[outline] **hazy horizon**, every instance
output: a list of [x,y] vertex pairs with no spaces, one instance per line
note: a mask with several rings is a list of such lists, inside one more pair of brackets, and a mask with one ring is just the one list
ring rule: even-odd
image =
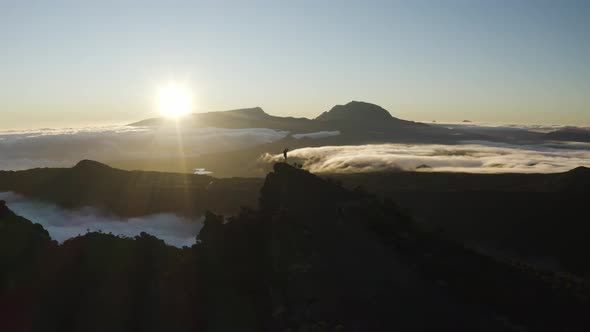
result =
[[44,3],[23,1],[0,4],[0,107],[3,117],[0,129],[23,129],[129,123],[158,115],[156,97],[161,86],[173,82],[184,85],[194,97],[191,112],[216,111],[259,106],[272,115],[313,118],[335,105],[357,99],[378,104],[399,118],[418,121],[456,122],[466,119],[479,122],[590,125],[590,46],[586,40],[590,25],[588,3],[583,1],[527,1],[498,3],[491,1],[403,2],[375,1],[369,2],[300,2],[294,3],[259,2],[247,5],[240,2],[151,2],[132,3],[104,2],[92,4],[63,1]]
[[[24,122],[19,125],[8,125],[4,126],[0,122],[0,132],[6,133],[13,132],[23,132],[43,130],[56,130],[75,129],[94,128],[98,129],[103,128],[127,126],[136,122],[152,118],[164,118],[165,116],[156,112],[151,112],[143,118],[134,118],[125,120],[83,121],[74,122],[55,120],[51,121],[41,122],[36,125]],[[390,113],[393,117],[422,123],[442,125],[449,124],[464,124],[467,120],[471,125],[478,126],[512,126],[523,129],[538,126],[544,128],[550,128],[556,130],[565,127],[569,127],[590,128],[590,122],[586,123],[549,122],[513,121],[479,121],[468,118],[455,119],[446,121],[443,119],[417,119],[400,117],[390,111]],[[298,116],[280,113],[272,113],[261,107],[265,113],[274,116],[287,117],[291,116],[304,118],[313,119],[320,115],[323,111],[314,116]],[[190,114],[231,111],[235,109],[225,109],[223,110],[209,110],[201,112],[193,112]],[[241,107],[237,109],[247,109],[261,106],[252,106],[250,107]],[[180,118],[181,123],[183,118]]]

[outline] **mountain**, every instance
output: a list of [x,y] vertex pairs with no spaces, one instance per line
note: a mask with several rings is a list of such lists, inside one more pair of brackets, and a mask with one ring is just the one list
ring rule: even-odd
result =
[[[496,312],[517,326],[528,320],[520,315],[524,306],[539,314],[544,311],[562,318],[533,323],[527,327],[534,329],[545,329],[552,325],[558,327],[563,318],[561,309],[542,302],[532,305],[534,288],[550,298],[554,296],[526,272],[472,251],[431,233],[421,231],[415,222],[392,199],[381,200],[361,190],[348,190],[334,181],[327,181],[307,172],[278,162],[267,178],[261,192],[259,207],[262,221],[268,223],[274,243],[288,244],[274,255],[275,265],[286,269],[279,274],[285,278],[277,283],[279,301],[284,300],[286,310],[281,317],[287,322],[308,312],[318,320],[342,322],[343,326],[379,321],[379,328],[363,324],[360,330],[428,330],[435,326],[445,331],[447,324],[459,329],[480,329],[493,330],[500,327],[486,319],[486,314],[475,309],[459,323],[451,312],[465,312],[460,294]],[[445,292],[439,293],[436,287],[428,287],[429,281],[441,285]],[[429,322],[419,322],[417,311],[429,318]],[[523,293],[508,295],[513,286]],[[394,318],[390,310],[405,313]],[[307,305],[310,298],[313,304]]]
[[586,217],[587,198],[590,193],[590,168],[579,167],[568,172],[556,174],[480,174],[413,172],[398,172],[359,174],[335,174],[327,177],[342,184],[348,188],[360,188],[384,198],[393,200],[425,228],[439,231],[446,237],[473,249],[503,259],[530,263],[540,268],[586,276],[590,276],[590,246],[587,240],[590,236],[590,225]]
[[[404,120],[393,117],[388,111],[377,105],[364,102],[353,101],[343,105],[338,105],[314,119],[271,116],[258,107],[220,112],[192,114],[181,119],[179,125],[191,127],[250,128],[266,128],[290,132],[283,138],[269,143],[231,151],[217,151],[184,157],[180,160],[171,160],[136,158],[123,156],[115,160],[103,160],[110,164],[126,169],[163,170],[174,172],[191,172],[191,168],[182,167],[185,165],[195,165],[214,171],[216,176],[264,177],[268,169],[268,165],[260,165],[259,158],[266,153],[278,154],[287,147],[292,150],[308,147],[396,143],[412,143],[453,144],[466,140],[482,140],[495,139],[484,135]],[[176,124],[173,120],[158,118],[135,122],[133,126],[160,126]],[[332,134],[313,138],[300,138],[297,134],[319,133],[326,132]]]
[[[414,126],[423,127],[427,125],[393,118],[388,111],[377,105],[365,102],[353,101],[343,105],[336,105],[330,110],[323,113],[315,119],[271,116],[258,107],[218,112],[196,113],[183,118],[182,124],[187,126],[204,127],[234,128],[266,128],[299,132],[309,132],[327,130],[336,130],[344,128],[354,128],[360,126],[372,125],[380,128],[398,126]],[[157,126],[166,124],[169,120],[162,118],[154,118],[130,124],[133,126]]]
[[[417,223],[428,229],[442,231],[448,237],[469,247],[506,258],[543,265],[547,268],[583,275],[590,275],[590,261],[586,253],[590,252],[587,239],[590,235],[590,225],[583,219],[590,182],[590,168],[579,167],[568,172],[553,174],[482,174],[415,172],[396,172],[324,175],[324,178],[339,182],[349,189],[361,188],[380,197],[394,200],[402,210],[415,217]],[[140,171],[124,171],[93,161],[82,161],[72,168],[40,169],[12,172],[0,172],[0,191],[12,191],[26,196],[57,204],[66,208],[98,207],[120,216],[131,217],[167,212],[194,217],[203,215],[208,209],[228,216],[239,212],[241,207],[255,208],[258,202],[256,193],[275,180],[272,172],[266,179],[252,178],[231,178],[219,179],[210,176]],[[267,201],[278,200],[284,206],[301,202],[309,205],[310,188],[319,187],[314,181],[324,181],[303,172],[296,180],[309,185],[298,185],[263,196]],[[338,197],[343,191],[321,193],[317,199],[318,204],[326,200],[320,197]],[[290,193],[290,197],[280,197],[282,192]],[[281,173],[290,172],[292,168],[288,168]]]
[[[191,248],[174,248],[145,233],[131,239],[98,233],[88,233],[59,244],[51,240],[43,228],[6,210],[0,217],[0,307],[0,319],[9,330],[62,331],[164,331],[395,331],[476,330],[481,331],[531,330],[540,331],[587,331],[589,324],[587,313],[589,286],[577,278],[538,271],[527,265],[501,261],[466,248],[435,233],[423,231],[395,203],[358,190],[352,190],[283,163],[277,163],[267,177],[260,191],[258,208],[244,210],[230,218],[208,212],[197,244]],[[100,168],[107,172],[101,165],[85,161],[79,168]]]
[[[327,179],[341,183],[349,189],[361,188],[370,193],[395,201],[401,209],[414,217],[417,223],[428,229],[440,230],[448,237],[463,244],[518,261],[547,262],[547,268],[566,271],[581,275],[590,275],[590,260],[586,255],[590,250],[586,239],[590,237],[590,225],[583,219],[590,182],[590,168],[579,167],[568,172],[553,174],[478,174],[422,172],[396,172],[323,175]],[[0,171],[0,191],[12,191],[26,196],[57,204],[66,208],[98,207],[120,216],[129,217],[168,212],[192,217],[203,215],[208,209],[228,216],[239,212],[241,207],[254,208],[258,205],[257,194],[265,183],[272,183],[274,174],[268,175],[266,180],[258,178],[215,178],[210,176],[142,171],[125,171],[92,161],[82,161],[72,168],[48,168],[23,171]],[[311,189],[318,185],[310,182],[309,185],[292,187],[264,197],[281,201],[283,205],[296,203],[301,200],[307,204]],[[318,195],[317,202],[324,202],[324,197],[336,197],[340,191]],[[299,175],[298,181],[320,181],[317,177]],[[279,197],[282,192],[291,193],[290,197]]]
[[[272,116],[263,111],[260,107],[248,108],[217,112],[197,113],[189,115],[182,119],[182,125],[196,127],[211,127],[236,129],[243,128],[267,128],[279,130],[299,131],[314,130],[320,130],[320,124],[316,123],[312,120],[304,118],[282,117]],[[167,124],[169,120],[162,118],[155,118],[134,123],[130,126],[158,126]]]
[[[318,139],[312,141],[335,145],[395,142],[436,143],[447,143],[470,139],[470,140],[485,139],[485,136],[474,134],[468,134],[461,131],[398,119],[392,116],[388,111],[377,105],[358,101],[353,101],[343,105],[338,105],[314,119],[271,116],[258,107],[220,112],[213,112],[192,114],[182,119],[181,125],[195,127],[244,128],[265,128],[289,131],[293,134],[302,133],[310,133],[322,131],[339,131],[340,135],[324,139]],[[168,124],[170,120],[157,118],[145,120],[130,125],[134,126],[158,126]],[[300,141],[298,145],[309,146],[312,140]],[[280,145],[285,145],[281,141]]]
[[330,110],[323,113],[315,119],[319,121],[350,121],[375,122],[397,120],[399,120],[393,117],[388,111],[377,105],[369,103],[356,101],[352,101],[345,105],[336,105]]
[[[371,123],[377,125],[384,123],[412,125],[417,123],[395,119],[388,111],[377,105],[365,102],[353,101],[343,105],[336,105],[330,110],[323,113],[315,119],[284,117],[271,116],[258,107],[241,109],[219,112],[212,112],[192,114],[183,119],[183,124],[191,126],[204,127],[235,128],[266,128],[286,130],[318,130],[337,129],[333,125],[343,125],[348,126],[363,123]],[[167,119],[155,118],[130,124],[134,126],[155,126],[165,124]]]
[[314,120],[331,126],[347,132],[362,133],[378,139],[381,138],[414,139],[419,140],[425,135],[434,134],[438,136],[442,139],[449,135],[449,131],[445,129],[441,130],[438,128],[421,123],[403,120],[394,117],[385,109],[377,105],[369,103],[357,101],[353,101],[343,105],[336,105],[330,110],[323,113]]
[[256,199],[252,194],[257,192],[261,185],[262,180],[257,178],[248,179],[238,178],[219,179],[204,175],[138,171],[123,171],[94,161],[84,160],[72,168],[43,168],[21,171],[0,171],[0,191],[12,191],[33,198],[54,203],[67,208],[77,208],[92,206],[103,208],[111,212],[125,217],[138,216],[164,212],[170,212],[190,216],[200,216],[208,209],[229,214],[236,213],[242,207],[256,207]]
[[53,241],[43,227],[17,215],[9,210],[0,216],[0,309],[2,331],[187,331],[203,330],[204,313],[199,304],[200,285],[196,268],[196,257],[186,250],[166,246],[163,241],[144,233],[132,238],[127,238],[99,233],[89,233],[66,241],[62,244]]

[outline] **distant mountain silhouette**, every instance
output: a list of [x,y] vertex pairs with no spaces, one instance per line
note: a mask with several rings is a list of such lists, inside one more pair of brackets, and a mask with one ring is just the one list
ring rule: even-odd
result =
[[[393,118],[388,111],[377,105],[365,102],[353,101],[343,105],[338,105],[314,119],[272,116],[263,111],[260,107],[249,108],[218,112],[196,113],[182,119],[182,124],[200,127],[241,128],[265,128],[302,131],[307,132],[317,130],[325,130],[336,129],[340,126],[348,127],[371,124],[381,127],[385,124],[389,126],[394,125],[425,125]],[[168,120],[161,118],[154,118],[130,124],[134,126],[156,126],[166,124]]]
[[[340,126],[350,127],[354,125],[369,124],[380,126],[384,124],[391,125],[410,125],[425,126],[414,122],[401,120],[393,117],[389,112],[380,106],[369,103],[357,101],[352,101],[345,105],[338,105],[314,119],[272,116],[263,111],[261,107],[248,108],[219,112],[196,113],[188,116],[182,123],[200,127],[239,128],[264,128],[306,131],[336,129]],[[134,126],[156,126],[165,124],[168,120],[161,118],[154,118],[130,124]]]
[[105,164],[96,161],[90,160],[83,160],[79,162],[73,167],[76,170],[80,171],[93,172],[108,172],[113,170],[114,169]]
[[[377,105],[369,103],[356,101],[352,101],[344,105],[338,105],[314,119],[272,116],[263,111],[260,107],[249,108],[218,112],[197,113],[189,115],[187,118],[183,119],[183,124],[199,126],[208,126],[224,128],[261,128],[284,129],[323,129],[330,128],[330,121],[339,124],[345,123],[349,125],[361,122],[370,122],[375,124],[394,121],[402,122],[408,124],[413,122],[400,120],[393,117],[388,111]],[[165,124],[167,120],[162,118],[155,118],[134,123],[130,125],[137,126],[151,126]]]
[[[309,119],[304,118],[282,117],[272,116],[266,113],[258,106],[253,108],[248,108],[217,112],[197,113],[189,115],[182,119],[182,125],[198,127],[212,127],[238,129],[241,128],[267,128],[281,130],[291,130],[295,131],[302,130],[318,130],[320,126]],[[154,118],[131,124],[133,126],[159,126],[169,123],[169,120],[162,118]]]
[[356,101],[352,101],[344,105],[336,105],[330,110],[323,113],[315,119],[321,121],[372,121],[370,122],[379,121],[388,121],[396,119],[386,110],[378,105],[369,103]]
[[546,134],[545,137],[547,140],[566,141],[590,142],[590,130],[577,128],[564,128],[559,130],[552,132]]
[[[259,107],[219,112],[198,113],[187,116],[180,121],[183,126],[196,127],[241,128],[265,128],[289,131],[293,134],[323,131],[340,131],[341,135],[336,136],[326,139],[318,139],[317,142],[327,142],[332,145],[353,144],[362,144],[370,142],[429,142],[434,143],[455,142],[468,139],[486,139],[481,135],[464,133],[458,130],[453,130],[395,118],[388,111],[377,105],[365,102],[353,101],[343,105],[338,105],[314,119],[272,116],[266,113]],[[134,126],[159,126],[167,124],[171,121],[163,118],[154,118],[130,124]],[[312,143],[307,139],[306,144]]]
[[[237,129],[246,128],[264,128],[288,131],[292,134],[325,131],[339,131],[341,135],[311,140],[299,140],[295,142],[298,147],[329,145],[342,145],[376,143],[420,143],[449,144],[469,140],[479,140],[518,144],[542,143],[548,141],[569,141],[590,142],[590,130],[570,127],[547,133],[542,133],[515,127],[491,127],[469,126],[470,120],[463,120],[463,126],[428,124],[400,119],[392,116],[386,109],[371,103],[359,101],[352,101],[346,104],[334,106],[314,119],[273,116],[268,114],[258,107],[217,112],[197,113],[186,116],[180,120],[180,125],[188,127],[211,127]],[[162,118],[153,118],[131,124],[131,126],[154,126],[171,125],[173,120]],[[290,142],[279,141],[277,148]]]
[[369,103],[356,101],[352,101],[344,105],[339,105],[335,106],[329,111],[323,113],[314,120],[328,124],[339,129],[362,133],[372,134],[376,133],[387,136],[403,134],[404,137],[412,139],[419,139],[420,136],[430,133],[438,135],[443,139],[449,134],[448,131],[438,129],[427,125],[426,124],[403,120],[393,117],[387,110],[377,105]]

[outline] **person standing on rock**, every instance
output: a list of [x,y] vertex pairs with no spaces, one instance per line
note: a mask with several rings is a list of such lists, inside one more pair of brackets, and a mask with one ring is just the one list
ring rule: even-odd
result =
[[284,158],[284,162],[287,163],[287,154],[289,150],[289,148],[285,148],[283,152]]

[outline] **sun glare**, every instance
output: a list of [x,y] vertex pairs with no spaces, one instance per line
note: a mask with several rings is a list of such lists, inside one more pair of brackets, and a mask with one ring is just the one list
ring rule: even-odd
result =
[[190,91],[186,86],[174,83],[170,83],[160,88],[158,95],[158,104],[160,113],[165,116],[171,118],[177,118],[192,112],[192,95]]

